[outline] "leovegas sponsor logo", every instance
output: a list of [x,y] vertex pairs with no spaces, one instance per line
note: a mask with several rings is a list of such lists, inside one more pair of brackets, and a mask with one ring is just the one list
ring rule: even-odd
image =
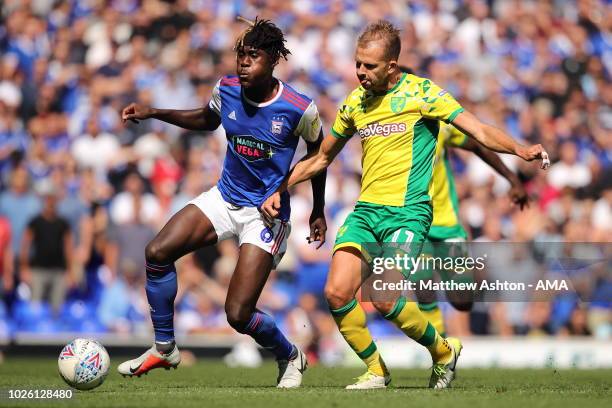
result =
[[394,123],[380,124],[378,122],[374,123],[370,123],[365,127],[357,130],[361,138],[366,138],[374,136],[389,136],[395,133],[402,133],[406,132],[407,128],[406,123]]

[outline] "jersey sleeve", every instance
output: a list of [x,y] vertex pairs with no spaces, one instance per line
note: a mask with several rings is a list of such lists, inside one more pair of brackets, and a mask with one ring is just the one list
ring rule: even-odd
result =
[[221,103],[220,88],[220,84],[221,80],[219,80],[215,85],[214,89],[213,87],[212,95],[211,99],[209,103],[209,108],[220,116],[221,112]]
[[318,110],[314,102],[311,102],[306,110],[303,114],[296,128],[295,133],[298,137],[302,137],[305,141],[310,142],[315,142],[318,138],[322,128],[322,124]]
[[352,115],[353,109],[349,104],[349,98],[347,98],[342,105],[338,110],[333,124],[331,130],[332,135],[337,138],[350,138],[357,132]]
[[463,108],[450,93],[444,90],[434,83],[427,79],[420,84],[421,88],[421,99],[420,112],[422,116],[429,119],[440,120],[449,123],[453,121],[459,113],[463,112]]

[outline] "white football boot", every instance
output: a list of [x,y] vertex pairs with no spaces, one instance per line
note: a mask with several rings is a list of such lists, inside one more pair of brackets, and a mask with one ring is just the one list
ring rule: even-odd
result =
[[345,387],[345,389],[350,390],[360,390],[379,389],[386,388],[391,381],[390,375],[380,376],[369,371],[360,376],[356,378],[358,380],[353,384],[351,384]]
[[139,377],[144,374],[147,374],[151,369],[162,368],[168,370],[172,368],[176,369],[181,360],[178,348],[175,346],[171,353],[165,354],[158,352],[154,344],[153,346],[136,359],[129,360],[122,363],[117,368],[120,374],[124,376],[134,376]]
[[306,356],[296,345],[297,354],[295,358],[291,360],[277,360],[279,370],[279,374],[277,380],[277,388],[296,388],[301,385],[303,374],[308,365]]
[[433,364],[432,371],[429,384],[429,388],[439,389],[450,388],[451,384],[455,377],[456,371],[456,365],[463,347],[459,339],[451,337],[446,339],[450,346],[453,355],[450,361],[445,364]]

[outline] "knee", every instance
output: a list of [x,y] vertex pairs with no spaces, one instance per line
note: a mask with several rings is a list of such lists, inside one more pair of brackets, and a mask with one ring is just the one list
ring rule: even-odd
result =
[[324,294],[330,308],[333,309],[337,309],[341,308],[349,303],[355,296],[345,291],[344,291],[336,286],[328,283],[325,287]]
[[374,307],[382,314],[386,316],[387,315],[391,313],[394,308],[395,304],[395,302],[389,302],[375,301],[377,302],[373,302]]
[[174,261],[170,256],[169,252],[164,247],[163,243],[156,239],[151,240],[145,248],[145,257],[147,261],[156,264],[161,265],[165,265]]
[[252,309],[236,303],[229,302],[225,304],[225,309],[227,320],[230,326],[238,332],[243,334],[252,317],[254,311]]

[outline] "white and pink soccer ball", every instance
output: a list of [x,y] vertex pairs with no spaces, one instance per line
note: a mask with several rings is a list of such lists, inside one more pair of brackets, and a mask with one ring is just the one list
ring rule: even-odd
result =
[[65,346],[60,353],[58,360],[59,373],[66,383],[72,387],[81,390],[89,390],[99,386],[103,383],[109,371],[110,363],[110,358],[105,348],[98,341],[90,339],[77,338]]

